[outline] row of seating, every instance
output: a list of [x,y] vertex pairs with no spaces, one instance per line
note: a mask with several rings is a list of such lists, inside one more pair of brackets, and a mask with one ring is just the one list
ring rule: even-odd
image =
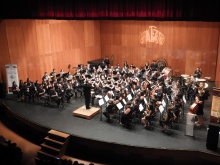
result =
[[18,147],[16,143],[12,143],[11,140],[9,140],[5,138],[2,136],[0,136],[0,145],[1,161],[0,159],[1,164],[6,165],[16,165],[20,164],[21,160],[23,156],[23,154],[20,148],[21,147]]

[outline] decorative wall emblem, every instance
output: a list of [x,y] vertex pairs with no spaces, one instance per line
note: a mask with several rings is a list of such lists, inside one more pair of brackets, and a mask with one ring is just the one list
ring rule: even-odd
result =
[[162,45],[164,44],[165,38],[163,34],[159,31],[158,32],[157,27],[153,26],[149,26],[149,29],[146,30],[141,33],[140,32],[139,40],[140,38],[140,43],[143,44],[147,44],[149,41],[149,43],[153,43],[157,44]]

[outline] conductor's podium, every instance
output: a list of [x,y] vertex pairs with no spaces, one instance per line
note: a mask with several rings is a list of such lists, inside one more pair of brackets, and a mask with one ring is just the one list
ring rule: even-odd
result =
[[90,109],[86,109],[86,107],[84,106],[81,107],[73,111],[73,116],[76,116],[88,119],[90,119],[94,116],[100,112],[100,108],[92,107]]

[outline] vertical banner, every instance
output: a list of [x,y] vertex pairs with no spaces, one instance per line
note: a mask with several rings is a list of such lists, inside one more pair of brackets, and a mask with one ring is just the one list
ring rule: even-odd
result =
[[17,85],[19,85],[18,74],[17,68],[17,64],[6,64],[5,67],[6,67],[7,83],[8,89],[8,93],[11,94],[12,92],[12,82],[15,81]]
[[216,125],[220,127],[220,88],[213,88],[213,94],[211,110],[210,120],[210,124],[212,124]]

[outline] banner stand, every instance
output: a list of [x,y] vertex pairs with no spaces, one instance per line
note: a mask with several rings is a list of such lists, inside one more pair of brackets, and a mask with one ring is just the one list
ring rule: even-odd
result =
[[5,66],[6,70],[7,84],[8,90],[7,88],[8,94],[12,94],[13,93],[12,90],[12,83],[14,80],[19,87],[18,73],[17,68],[17,64],[6,64]]

